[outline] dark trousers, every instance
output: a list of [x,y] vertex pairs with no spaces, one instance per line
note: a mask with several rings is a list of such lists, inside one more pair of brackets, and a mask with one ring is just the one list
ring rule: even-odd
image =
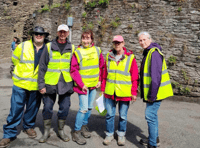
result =
[[[17,125],[19,125],[23,116],[23,126],[24,130],[26,130],[34,127],[37,114],[40,106],[41,100],[42,95],[38,92],[40,91],[29,91],[13,85],[12,91],[11,102],[10,112],[7,118],[7,124],[3,126],[4,134],[3,138],[15,138],[17,134]],[[24,112],[24,108],[26,108],[25,112]]]
[[[58,95],[58,99],[59,109],[58,114],[57,112],[58,119],[65,120],[66,120],[68,113],[71,103],[70,100],[70,96],[69,94],[66,94],[62,95]],[[43,101],[44,105],[42,115],[43,113],[43,118],[44,120],[51,119],[53,114],[53,107],[55,103],[56,99],[56,93],[54,94],[45,94],[43,98]]]

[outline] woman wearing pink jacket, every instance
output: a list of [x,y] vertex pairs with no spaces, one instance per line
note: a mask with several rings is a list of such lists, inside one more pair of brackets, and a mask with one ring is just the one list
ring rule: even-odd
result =
[[137,92],[138,84],[138,69],[136,61],[133,53],[129,50],[124,47],[125,43],[123,37],[120,35],[116,35],[118,36],[114,36],[113,40],[114,48],[110,50],[106,57],[106,61],[104,65],[103,79],[102,83],[101,88],[102,93],[104,93],[106,108],[107,112],[106,119],[106,137],[103,142],[103,144],[108,145],[109,145],[114,138],[114,122],[116,110],[116,106],[118,102],[119,108],[119,121],[117,133],[118,135],[118,145],[125,145],[125,136],[127,121],[127,114],[130,102],[131,101],[136,101]]
[[94,102],[96,94],[96,88],[99,88],[101,84],[102,78],[101,73],[102,75],[102,70],[104,62],[104,59],[102,55],[100,47],[94,46],[94,37],[92,31],[84,31],[81,37],[81,43],[79,47],[75,51],[71,61],[71,68],[70,72],[73,79],[76,85],[74,87],[74,91],[78,93],[79,99],[79,110],[76,117],[75,126],[74,130],[72,133],[72,140],[76,142],[81,145],[86,144],[86,140],[82,137],[88,138],[92,137],[91,136],[87,126],[89,117],[90,117]]

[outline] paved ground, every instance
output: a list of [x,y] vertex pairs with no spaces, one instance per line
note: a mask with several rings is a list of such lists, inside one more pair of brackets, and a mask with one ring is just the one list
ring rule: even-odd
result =
[[[166,100],[161,103],[161,106],[158,114],[159,118],[159,130],[161,142],[160,148],[200,148],[199,136],[200,138],[200,105],[196,103],[181,102],[177,101]],[[90,121],[89,126],[92,136],[90,139],[87,139],[87,144],[81,147],[71,140],[68,142],[64,142],[56,136],[57,128],[57,114],[58,106],[59,105],[55,104],[54,109],[54,114],[52,120],[51,136],[46,143],[42,144],[38,143],[38,139],[42,136],[43,127],[42,116],[42,110],[43,104],[41,104],[40,110],[38,114],[35,128],[39,136],[35,139],[30,139],[23,133],[21,124],[17,127],[18,131],[17,139],[12,142],[9,147],[20,148],[57,148],[68,147],[97,148],[106,147],[102,144],[105,133],[104,135],[105,127],[105,117],[99,116],[97,111],[93,110]],[[126,145],[122,147],[133,148],[142,148],[144,147],[137,142],[142,138],[148,137],[147,126],[144,115],[145,105],[147,105],[141,101],[143,100],[139,99],[129,107],[128,118],[126,138]],[[12,87],[12,82],[11,78],[9,74],[9,70],[10,62],[1,62],[0,65],[0,113],[0,140],[3,136],[3,124],[6,124],[6,119],[9,112],[10,106],[10,99]],[[74,126],[76,114],[78,109],[78,98],[77,94],[73,94],[71,98],[71,106],[70,111],[68,117],[66,121],[65,130],[71,138],[71,134],[70,133]],[[108,147],[113,148],[118,147],[116,139],[116,135],[114,140]],[[117,112],[116,117],[115,127],[117,127],[118,119],[118,114]]]

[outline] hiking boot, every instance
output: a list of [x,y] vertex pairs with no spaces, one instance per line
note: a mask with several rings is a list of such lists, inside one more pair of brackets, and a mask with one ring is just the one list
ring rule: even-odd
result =
[[39,143],[45,143],[50,136],[51,120],[52,119],[48,119],[43,121],[44,125],[44,135],[40,138]]
[[81,129],[80,131],[76,131],[72,132],[72,140],[77,143],[77,144],[82,145],[86,144],[86,141],[81,134]]
[[26,133],[27,134],[29,138],[36,138],[37,136],[37,135],[36,131],[32,128],[29,129],[25,130],[24,129],[24,133]]
[[118,145],[120,146],[124,146],[125,144],[125,136],[118,136]]
[[0,142],[0,147],[3,148],[7,147],[9,144],[11,140],[7,138],[3,138]]
[[156,148],[156,146],[152,146],[148,144],[148,147],[146,148]]
[[59,137],[65,142],[67,142],[71,139],[65,134],[63,128],[64,130],[65,120],[60,120],[59,118],[58,123],[58,137]]
[[[145,145],[147,146],[148,144],[148,139],[141,139],[140,142],[140,144]],[[157,147],[161,146],[160,145],[160,141],[158,136],[157,138]]]
[[82,137],[89,138],[91,137],[91,135],[89,131],[89,127],[88,129],[87,125],[83,125],[81,129],[81,134],[84,136]]
[[103,142],[104,145],[109,145],[114,138],[113,134],[112,136],[106,136],[106,137]]

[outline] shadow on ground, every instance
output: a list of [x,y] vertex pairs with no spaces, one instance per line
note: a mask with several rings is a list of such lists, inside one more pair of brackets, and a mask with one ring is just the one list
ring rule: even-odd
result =
[[[105,137],[105,129],[106,131],[105,122],[105,117],[96,114],[92,114],[90,118],[88,126],[91,132],[95,131],[100,138],[102,138],[102,142]],[[140,128],[129,122],[127,122],[127,129],[126,136],[126,140],[130,142],[136,146],[141,148],[143,147],[139,142],[137,137],[144,138],[146,138],[146,136],[142,134],[143,132]],[[73,130],[77,111],[73,110],[70,110],[66,121],[66,125],[72,130]],[[38,127],[41,133],[43,133],[43,125],[42,110],[40,109],[37,115],[37,117],[35,127]],[[52,119],[52,125],[51,127],[56,134],[57,132],[57,111],[54,111]],[[118,125],[118,121],[119,117],[120,116],[116,115],[115,120],[115,130],[117,130]],[[22,124],[18,127],[18,135],[23,131]],[[115,132],[115,139],[117,139],[117,135]],[[97,112],[95,111],[93,110],[93,112]]]

